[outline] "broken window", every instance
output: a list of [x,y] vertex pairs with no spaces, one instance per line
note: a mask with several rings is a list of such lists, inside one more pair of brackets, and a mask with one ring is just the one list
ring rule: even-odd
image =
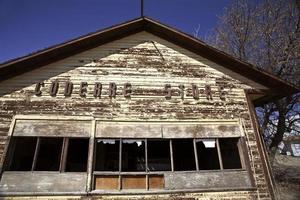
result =
[[34,154],[36,146],[36,138],[30,137],[16,137],[11,139],[10,149],[12,154],[12,158],[9,162],[11,163],[9,164],[8,165],[8,170],[15,171],[31,171]]
[[119,140],[109,139],[97,139],[96,142],[96,158],[95,171],[119,171],[119,154],[120,142]]
[[173,140],[172,141],[173,150],[174,170],[177,171],[181,171],[194,170],[196,169],[195,158],[193,143],[193,139],[175,139]]
[[151,171],[170,171],[171,169],[170,147],[170,143],[169,140],[148,140],[147,143],[148,163],[148,170]]
[[62,150],[63,138],[42,138],[40,139],[40,143],[39,152],[38,150],[36,165],[35,170],[40,171],[58,171],[60,166],[60,162],[61,154]]
[[67,159],[66,166],[66,170],[64,171],[71,172],[85,172],[87,169],[88,148],[89,144],[89,139],[76,138],[72,139],[70,137],[68,144]]
[[238,145],[239,138],[224,138],[220,139],[219,140],[219,141],[221,153],[223,164],[223,168],[226,169],[238,169],[242,168],[240,158],[239,152]]
[[122,140],[122,171],[128,172],[129,171],[144,171],[146,170],[145,163],[145,141],[141,140],[131,140],[125,139],[127,140]]
[[220,169],[218,153],[217,149],[216,140],[214,139],[198,139],[196,140],[197,154],[199,170],[207,170]]

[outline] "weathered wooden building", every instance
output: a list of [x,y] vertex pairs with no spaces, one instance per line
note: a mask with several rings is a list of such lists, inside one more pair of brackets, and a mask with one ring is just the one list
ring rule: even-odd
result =
[[236,59],[190,36],[147,18],[141,18],[99,31],[0,65],[0,139],[1,170],[0,195],[18,199],[22,197],[43,196],[62,198],[137,198],[244,199],[268,199],[275,198],[274,188],[271,172],[262,140],[260,136],[253,105],[265,102],[272,98],[279,98],[298,91],[294,86],[260,70],[249,64]]

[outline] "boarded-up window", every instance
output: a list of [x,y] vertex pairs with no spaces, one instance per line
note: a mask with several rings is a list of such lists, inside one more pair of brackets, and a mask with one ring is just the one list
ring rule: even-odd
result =
[[36,146],[36,138],[32,137],[16,137],[11,139],[10,148],[12,154],[10,167],[9,165],[8,170],[15,171],[30,171],[32,167],[33,157],[34,159],[34,154]]
[[172,139],[173,150],[174,170],[176,171],[180,171],[195,170],[196,168],[195,157],[193,145],[193,139],[174,139],[173,141]]
[[237,138],[227,138],[223,139],[219,139],[219,141],[221,152],[223,164],[223,168],[226,169],[237,169],[242,168],[240,158],[238,146],[238,143],[239,139]]
[[117,190],[119,187],[119,176],[117,175],[99,175],[95,177],[95,189],[104,190]]
[[123,176],[122,177],[122,189],[146,189],[146,175],[125,175]]
[[148,140],[147,142],[148,162],[148,170],[151,171],[170,171],[171,169],[170,149],[170,144],[169,140]]
[[96,158],[95,171],[119,171],[119,152],[120,142],[121,141],[112,139],[110,140],[105,140],[99,139],[97,140],[96,141]]
[[149,189],[163,189],[164,187],[164,176],[162,175],[149,175]]
[[67,155],[66,170],[68,172],[83,172],[87,170],[87,163],[88,153],[89,139],[75,138],[73,139],[69,139]]

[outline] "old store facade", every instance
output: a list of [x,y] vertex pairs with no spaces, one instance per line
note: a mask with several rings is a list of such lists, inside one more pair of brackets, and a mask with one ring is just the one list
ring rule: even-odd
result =
[[259,134],[252,103],[260,103],[289,94],[297,92],[297,88],[250,65],[229,56],[185,34],[147,18],[140,18],[135,20],[93,33],[12,61],[1,65],[0,101],[1,167],[0,195],[17,198],[35,196],[55,196],[59,198],[87,198],[100,196],[104,198],[157,198],[212,198],[267,199],[274,198],[274,188],[265,150]]

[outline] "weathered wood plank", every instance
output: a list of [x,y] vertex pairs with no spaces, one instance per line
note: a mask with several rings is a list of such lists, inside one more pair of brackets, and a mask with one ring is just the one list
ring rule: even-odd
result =
[[19,119],[21,120],[16,120],[16,122],[15,127],[13,132],[13,136],[36,136],[59,137],[89,137],[91,129],[91,122],[87,121],[66,121],[60,120],[62,121],[56,120],[23,120]]
[[0,192],[50,192],[48,193],[55,192],[85,192],[86,188],[86,180],[87,176],[86,173],[70,173],[48,172],[34,172],[36,173],[28,172],[4,172],[0,184]]
[[180,123],[178,124],[164,124],[162,125],[163,135],[164,138],[210,138],[229,137],[239,137],[243,136],[238,125],[216,124],[186,124]]
[[114,122],[97,122],[96,125],[96,137],[111,138],[117,137],[118,138],[162,138],[161,128],[160,124],[138,123],[115,122]]
[[213,172],[188,172],[166,173],[164,174],[165,182],[165,189],[190,189],[203,188],[201,189],[208,188],[206,189],[213,188],[237,188],[235,189],[242,188],[251,188],[251,182],[246,171],[236,171],[226,172],[217,171]]

